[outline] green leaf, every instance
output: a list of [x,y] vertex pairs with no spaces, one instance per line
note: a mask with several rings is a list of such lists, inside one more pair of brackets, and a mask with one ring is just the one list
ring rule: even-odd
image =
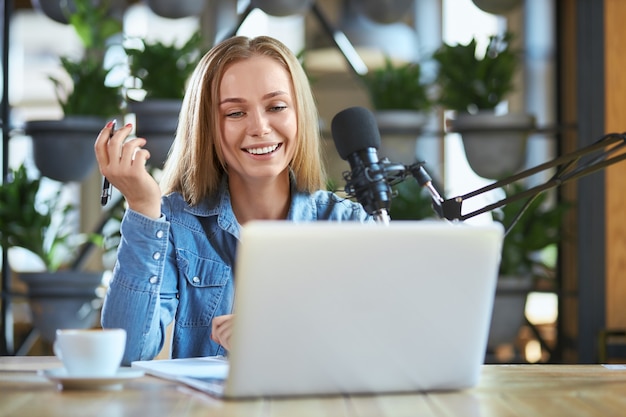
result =
[[408,63],[400,65],[394,65],[390,58],[386,56],[383,68],[374,69],[360,78],[366,87],[374,108],[378,110],[396,110],[401,109],[423,111],[429,110],[433,105],[428,95],[429,84],[422,80],[422,70],[420,64],[416,63]]
[[501,36],[490,36],[487,48],[483,56],[478,56],[476,39],[474,38],[466,45],[460,44],[452,45],[444,44],[431,56],[438,65],[436,81],[439,87],[438,104],[450,109],[458,111],[469,111],[473,109],[494,109],[514,88],[513,79],[519,60],[518,53],[510,49],[510,43],[513,37],[512,33],[508,32]]
[[[532,202],[506,236],[504,240],[500,268],[501,275],[526,275],[549,269],[549,266],[543,263],[538,253],[552,247],[560,242],[563,238],[563,231],[561,225],[564,215],[571,205],[567,202],[559,201],[547,206],[547,194],[542,193]],[[502,222],[506,229],[510,227],[513,220],[518,214],[527,200],[519,200],[510,203],[492,212],[495,221]],[[505,187],[505,195],[508,197],[516,195],[525,190],[521,183],[515,183]]]
[[160,42],[148,43],[141,39],[142,48],[125,48],[126,53],[129,57],[130,75],[135,78],[135,86],[146,91],[146,98],[177,99],[182,99],[185,92],[186,83],[201,58],[201,32],[196,32],[189,38],[185,44],[179,47],[173,43],[167,44]]
[[[43,202],[37,199],[42,180],[29,178],[24,165],[20,165],[16,170],[10,170],[6,181],[0,184],[0,245],[4,250],[14,247],[20,247],[30,251],[39,257],[44,263],[49,271],[54,271],[68,262],[67,255],[74,255],[80,245],[89,239],[95,242],[101,242],[102,238],[95,235],[77,235],[71,228],[71,219],[76,213],[76,207],[62,202],[60,191]],[[53,224],[53,214],[59,215],[58,224]]]
[[95,2],[91,0],[74,0],[75,11],[69,15],[68,19],[85,48],[85,53],[82,59],[76,60],[65,57],[60,58],[61,65],[72,81],[72,85],[67,87],[62,80],[55,77],[49,77],[54,86],[56,98],[62,109],[65,116],[74,115],[87,115],[108,118],[119,114],[123,101],[121,90],[122,85],[110,86],[105,83],[111,69],[104,69],[104,55],[108,47],[107,43],[112,36],[122,33],[122,22],[109,14],[111,9],[109,1],[104,0]]
[[60,59],[63,67],[72,80],[73,84],[71,88],[67,88],[62,81],[53,77],[49,77],[55,87],[55,93],[65,115],[82,115],[101,116],[106,118],[119,114],[123,99],[120,87],[106,86],[106,79],[109,72],[103,68],[100,62],[87,59],[76,61],[62,57]]

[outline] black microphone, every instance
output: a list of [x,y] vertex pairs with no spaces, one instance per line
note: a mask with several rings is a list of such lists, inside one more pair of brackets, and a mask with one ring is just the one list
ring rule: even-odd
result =
[[345,173],[346,185],[345,189],[348,194],[356,197],[357,201],[363,206],[367,213],[374,216],[376,220],[385,224],[389,223],[389,210],[391,205],[392,191],[386,177],[385,167],[379,160],[377,152],[381,142],[380,135],[374,115],[368,110],[362,107],[350,107],[336,114],[331,123],[331,129],[336,148],[341,158],[349,162],[351,173]]

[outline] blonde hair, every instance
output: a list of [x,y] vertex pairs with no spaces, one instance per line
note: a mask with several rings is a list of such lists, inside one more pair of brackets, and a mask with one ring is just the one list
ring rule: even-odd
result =
[[263,36],[252,38],[238,36],[227,39],[215,46],[202,58],[191,77],[182,105],[175,140],[165,165],[160,185],[163,193],[180,192],[185,200],[191,205],[195,205],[208,196],[216,192],[225,174],[225,162],[220,148],[219,107],[219,85],[226,70],[231,64],[260,55],[270,57],[282,65],[290,75],[292,80],[297,119],[297,147],[290,166],[295,176],[297,190],[307,192],[313,192],[324,187],[325,176],[321,158],[320,139],[317,110],[311,89],[305,72],[294,54],[282,43],[274,38]]

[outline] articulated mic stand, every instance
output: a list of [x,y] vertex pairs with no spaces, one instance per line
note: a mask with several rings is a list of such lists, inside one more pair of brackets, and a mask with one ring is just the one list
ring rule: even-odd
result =
[[[509,231],[526,208],[541,192],[560,185],[568,181],[577,179],[600,170],[608,166],[626,159],[626,153],[620,152],[626,145],[626,133],[609,133],[594,143],[581,149],[559,157],[533,168],[521,172],[469,193],[449,199],[444,199],[440,196],[432,185],[431,178],[423,167],[423,162],[419,162],[401,169],[396,165],[390,165],[388,176],[391,185],[399,182],[409,175],[413,176],[418,183],[429,190],[432,198],[434,211],[442,218],[453,221],[462,221],[493,210],[515,201],[525,198],[529,198],[528,202],[509,227]],[[557,172],[546,182],[464,215],[461,212],[463,201],[495,189],[499,188],[552,168],[557,168]]]

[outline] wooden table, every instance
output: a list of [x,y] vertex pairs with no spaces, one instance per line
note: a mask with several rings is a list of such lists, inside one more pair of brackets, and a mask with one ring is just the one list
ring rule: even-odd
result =
[[402,416],[461,416],[465,417],[522,416],[626,416],[626,369],[608,369],[600,365],[484,365],[480,384],[472,389],[456,392],[419,394],[358,396],[271,400],[222,401],[171,382],[147,376],[126,382],[123,389],[114,391],[63,391],[35,371],[61,366],[54,357],[0,357],[0,417],[17,416],[99,416],[112,417],[125,416],[174,417],[197,416],[275,416],[296,417],[319,416],[361,416],[365,417]]

